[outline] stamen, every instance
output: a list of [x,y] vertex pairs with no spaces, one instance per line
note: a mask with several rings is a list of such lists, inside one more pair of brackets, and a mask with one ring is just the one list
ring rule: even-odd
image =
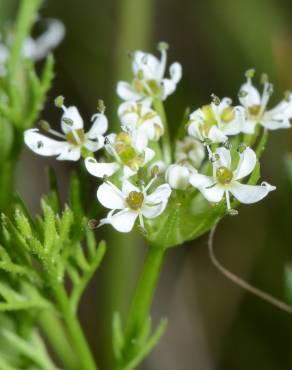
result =
[[42,120],[44,121],[40,121],[40,124],[39,122],[41,129],[42,129],[47,132],[53,135],[54,136],[64,139],[66,139],[66,136],[58,132],[53,129],[52,130],[50,124],[46,121]]
[[254,77],[255,73],[255,69],[252,68],[250,69],[245,72],[245,76],[247,79],[249,83],[251,83],[251,79]]
[[145,192],[149,191],[148,190],[152,185],[157,178],[157,175],[155,175],[150,181],[146,187],[144,189]]

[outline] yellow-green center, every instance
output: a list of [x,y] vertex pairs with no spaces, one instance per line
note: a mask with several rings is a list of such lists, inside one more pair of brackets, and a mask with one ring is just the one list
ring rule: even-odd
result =
[[135,210],[135,211],[140,209],[142,206],[144,200],[144,196],[143,193],[135,191],[131,191],[133,192],[130,192],[126,200],[127,204],[128,205],[130,209]]
[[134,88],[137,92],[142,94],[145,95],[150,95],[157,96],[159,95],[161,91],[161,87],[159,83],[158,84],[156,80],[140,80],[139,78],[135,78],[133,83],[134,87]]
[[254,105],[248,108],[248,112],[251,116],[256,117],[257,117],[260,112],[261,106],[259,105]]
[[138,170],[140,166],[142,166],[144,160],[142,155],[136,152],[136,151],[131,145],[131,140],[129,134],[125,132],[120,132],[117,136],[115,147],[115,149],[120,158],[121,162],[129,167],[134,171]]
[[219,183],[223,184],[224,185],[229,184],[232,180],[233,176],[233,172],[231,170],[224,166],[220,166],[216,171],[216,177]]
[[221,116],[221,120],[225,123],[229,123],[234,120],[235,116],[235,113],[233,108],[231,107],[227,107],[222,111]]
[[74,134],[72,131],[70,131],[66,134],[66,138],[69,143],[75,145],[79,145],[84,142],[85,138],[84,130],[82,128],[78,128],[80,129],[74,130]]

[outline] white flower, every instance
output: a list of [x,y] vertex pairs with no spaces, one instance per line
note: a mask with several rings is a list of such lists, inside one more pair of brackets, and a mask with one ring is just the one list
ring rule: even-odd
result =
[[202,141],[208,140],[213,143],[222,143],[227,141],[229,136],[236,135],[242,131],[244,120],[244,110],[241,106],[231,107],[232,100],[228,98],[223,98],[219,104],[212,103],[196,110],[190,116],[190,123],[188,129],[188,133],[195,138]]
[[196,169],[189,165],[171,164],[167,169],[165,174],[165,178],[168,183],[171,187],[172,188],[178,190],[185,190],[189,185],[189,181],[192,174],[197,172]]
[[117,230],[121,232],[131,232],[137,218],[139,218],[140,225],[144,230],[144,222],[143,217],[149,219],[153,219],[159,216],[165,209],[171,193],[171,189],[168,184],[164,184],[157,187],[151,194],[147,194],[149,189],[153,182],[154,178],[145,188],[140,189],[126,180],[123,182],[122,191],[110,182],[105,182],[98,188],[97,197],[100,203],[106,208],[111,209],[106,218],[100,221],[100,225],[110,224]]
[[205,149],[203,144],[199,141],[189,136],[185,136],[182,140],[178,140],[176,143],[175,154],[176,163],[177,161],[179,163],[187,161],[191,163],[195,168],[199,168],[205,158]]
[[131,132],[138,131],[144,134],[149,140],[158,141],[161,136],[164,132],[164,129],[162,121],[159,115],[146,104],[142,104],[141,102],[129,101],[131,102],[126,102],[120,105],[118,111],[122,126],[127,130]]
[[245,109],[246,115],[246,120],[242,131],[248,134],[253,134],[257,123],[270,130],[274,130],[282,128],[287,128],[291,127],[289,120],[292,118],[292,94],[289,94],[286,99],[282,101],[271,110],[267,110],[267,106],[272,92],[272,85],[267,81],[264,83],[262,95],[260,95],[259,91],[254,87],[250,76],[247,77],[247,82],[241,86],[239,93],[239,98],[240,102]]
[[[65,28],[62,22],[58,20],[54,19],[47,20],[47,29],[40,36],[35,39],[29,37],[24,40],[22,51],[22,56],[33,60],[38,61],[46,57],[49,52],[58,46],[64,37],[65,33]],[[0,75],[5,75],[6,72],[5,65],[6,62],[9,57],[9,53],[10,45],[13,39],[11,34],[8,42],[0,44]]]
[[134,137],[126,132],[121,132],[118,134],[111,134],[107,136],[105,148],[109,154],[113,157],[114,161],[112,162],[97,162],[95,158],[91,157],[87,157],[85,160],[85,165],[89,173],[99,178],[108,177],[112,175],[120,169],[123,169],[123,179],[128,178],[136,174],[138,170],[154,158],[155,152],[151,149],[147,147],[147,139],[145,143],[145,135],[138,135]]
[[254,151],[247,147],[241,155],[237,168],[234,172],[231,168],[231,158],[230,151],[223,147],[216,150],[216,155],[219,159],[213,163],[213,176],[211,177],[200,174],[193,174],[190,178],[190,183],[195,187],[199,189],[203,195],[208,201],[216,203],[220,202],[225,194],[228,210],[231,210],[230,201],[230,192],[240,203],[249,204],[257,202],[264,198],[271,191],[276,189],[275,187],[270,185],[267,183],[263,183],[260,185],[253,185],[243,184],[238,181],[252,173],[255,167],[257,159]]
[[108,127],[108,122],[106,117],[103,113],[99,113],[92,116],[92,125],[89,131],[85,134],[84,129],[83,120],[80,115],[78,110],[74,105],[67,108],[63,105],[62,107],[64,112],[61,121],[61,126],[63,133],[60,133],[48,127],[44,127],[51,135],[62,139],[62,141],[50,138],[40,133],[38,129],[30,129],[25,131],[24,136],[24,141],[29,148],[36,153],[43,156],[57,156],[57,160],[69,160],[76,161],[80,159],[82,149],[84,148],[91,152],[94,152],[100,149],[104,146],[104,135]]
[[177,83],[180,81],[182,74],[182,69],[180,63],[172,63],[169,69],[170,78],[164,78],[166,68],[167,56],[167,46],[163,43],[161,43],[159,48],[161,53],[161,58],[160,60],[153,55],[139,51],[133,53],[132,67],[134,78],[131,84],[127,82],[119,82],[117,86],[117,93],[125,101],[133,100],[138,101],[152,101],[153,98],[158,98],[164,100],[175,91]]

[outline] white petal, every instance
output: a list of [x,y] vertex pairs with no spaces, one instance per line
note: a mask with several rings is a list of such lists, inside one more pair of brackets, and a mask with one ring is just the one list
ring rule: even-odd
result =
[[243,123],[242,130],[243,133],[249,134],[253,134],[255,130],[256,124],[256,123],[258,123],[253,120],[251,120],[245,119]]
[[228,138],[216,125],[212,126],[208,134],[208,138],[214,143],[222,143],[228,140]]
[[173,80],[165,78],[162,82],[163,89],[162,100],[164,100],[175,91],[176,87],[176,83]]
[[140,130],[133,130],[133,132],[131,134],[133,147],[140,153],[146,150],[147,145],[148,143],[148,139],[144,131]]
[[223,166],[229,168],[231,167],[231,159],[230,150],[227,149],[223,147],[216,149],[216,154],[218,154],[220,160],[216,161],[216,166],[218,167]]
[[142,96],[134,91],[133,87],[128,83],[127,82],[120,81],[117,85],[117,93],[120,98],[127,101],[130,100],[137,100],[141,98]]
[[158,79],[161,77],[160,74],[160,60],[153,55],[139,51],[134,52],[134,56],[132,64],[134,75],[137,75],[139,71],[143,71],[143,77],[145,80]]
[[67,144],[67,145],[61,153],[56,159],[59,160],[79,161],[81,155],[81,151],[80,147],[76,146],[73,146],[68,143]]
[[138,218],[138,213],[130,210],[129,209],[125,209],[121,211],[120,211],[113,215],[109,217],[109,221],[111,224],[117,231],[122,232],[129,232],[132,230],[135,223],[137,216]]
[[214,186],[210,188],[205,188],[203,187],[199,189],[203,195],[209,202],[213,202],[217,203],[221,201],[223,197],[225,190],[224,188],[217,184],[217,185]]
[[148,163],[150,161],[154,158],[155,154],[155,153],[152,149],[148,148],[145,148],[144,153],[145,157],[144,155],[144,164]]
[[171,194],[171,189],[169,185],[168,184],[164,184],[159,186],[152,192],[152,193],[146,196],[145,203],[148,204],[158,204],[162,202],[167,202]]
[[190,178],[190,183],[195,187],[199,189],[203,195],[208,201],[217,203],[218,202],[222,200],[224,193],[224,188],[217,184],[215,184],[214,180],[210,177],[200,174],[192,174]]
[[190,181],[191,185],[192,185],[197,188],[206,187],[210,186],[215,183],[214,182],[213,178],[198,173],[192,174],[189,181]]
[[122,191],[126,196],[131,192],[133,191],[138,192],[140,192],[139,188],[138,188],[131,183],[130,181],[126,180],[123,181]]
[[198,121],[196,120],[195,120],[191,122],[188,127],[188,134],[193,137],[199,140],[203,140],[203,137],[200,130],[200,125]]
[[104,135],[108,128],[108,122],[107,118],[104,114],[100,113],[96,114],[92,117],[93,121],[93,123],[90,129],[87,134],[88,138],[91,139],[96,139],[98,136],[103,135]]
[[273,119],[266,119],[265,116],[260,120],[260,124],[264,127],[270,130],[275,130],[279,129],[290,128],[291,126],[289,119],[285,118]]
[[95,160],[95,158],[91,157],[87,157],[85,160],[85,165],[88,172],[92,175],[97,177],[102,178],[105,176],[109,177],[119,170],[120,166],[116,163],[115,162],[109,163],[100,163]]
[[239,100],[241,104],[245,107],[250,107],[256,105],[260,105],[261,103],[261,98],[259,93],[257,89],[249,82],[243,84],[240,89],[240,93],[242,92],[244,96],[239,96]]
[[27,46],[24,48],[23,53],[27,56],[35,60],[39,60],[44,58],[50,51],[57,47],[64,37],[65,33],[65,27],[61,21],[53,19],[49,21],[47,30],[40,36],[34,41],[35,46],[32,49]]
[[180,63],[176,62],[172,64],[169,69],[170,71],[171,80],[176,84],[181,80],[182,74],[182,67]]
[[125,203],[123,193],[116,186],[109,182],[105,182],[101,185],[100,185],[97,191],[97,197],[99,202],[105,207],[111,209],[124,209],[125,207]]
[[143,210],[142,208],[142,213],[146,218],[151,219],[158,217],[165,209],[167,204],[167,202],[162,202],[156,205],[144,205]]
[[68,143],[64,141],[60,141],[54,140],[43,135],[39,133],[37,129],[30,129],[25,131],[24,135],[24,139],[25,143],[31,150],[40,155],[45,156],[52,156],[59,155],[68,145]]
[[[76,106],[71,106],[67,108],[65,108],[65,111],[62,116],[61,123],[62,129],[64,133],[68,133],[69,132],[73,129],[78,129],[83,128],[83,120]],[[64,118],[65,120],[67,119],[71,121],[73,125],[69,125],[64,122]]]
[[238,164],[237,168],[234,172],[234,179],[236,180],[241,179],[250,174],[254,169],[256,165],[257,158],[255,152],[249,147],[244,150],[244,152],[240,154],[240,160]]
[[229,190],[236,199],[240,202],[245,204],[249,204],[257,202],[266,197],[269,192],[272,191],[276,189],[275,187],[268,184],[258,185],[250,185],[242,184],[236,181],[234,181],[230,186]]
[[104,137],[100,136],[99,136],[97,141],[95,141],[87,139],[84,144],[84,147],[90,151],[93,152],[95,152],[100,149],[104,146]]

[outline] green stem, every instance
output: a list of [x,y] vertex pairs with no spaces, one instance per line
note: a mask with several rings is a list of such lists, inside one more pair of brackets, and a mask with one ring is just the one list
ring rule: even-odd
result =
[[42,330],[49,342],[53,350],[61,360],[64,365],[66,369],[78,370],[78,363],[77,359],[67,338],[64,332],[63,326],[59,319],[50,311],[45,311],[40,318],[40,326]]
[[91,352],[85,337],[83,331],[77,318],[70,308],[68,297],[64,288],[60,284],[59,282],[53,282],[52,287],[61,312],[63,314],[63,318],[72,342],[73,347],[78,355],[82,370],[98,370]]
[[21,59],[22,47],[25,39],[30,32],[30,30],[35,20],[37,12],[40,6],[41,6],[42,0],[22,0],[18,11],[16,28],[12,46],[10,51],[10,55],[8,68],[10,77],[13,77],[17,70],[18,65]]
[[128,317],[126,329],[126,336],[129,343],[134,339],[139,332],[139,330],[144,322],[144,320],[148,319],[150,309],[160,273],[165,251],[164,249],[156,246],[150,246],[146,257],[143,269],[138,282]]
[[[9,88],[10,104],[13,107],[12,112],[20,112],[19,101],[19,95],[17,89],[16,83],[22,56],[21,54],[23,45],[26,38],[29,34],[32,26],[33,26],[38,10],[41,6],[42,0],[22,0],[20,4],[18,13],[17,20],[13,42],[11,47],[9,60],[7,65],[8,73]],[[15,119],[21,118],[17,116]]]
[[162,145],[164,160],[167,164],[171,164],[172,160],[171,145],[169,130],[167,119],[163,103],[162,101],[158,99],[154,99],[153,104],[154,108],[161,118],[164,126],[164,134],[162,137]]

